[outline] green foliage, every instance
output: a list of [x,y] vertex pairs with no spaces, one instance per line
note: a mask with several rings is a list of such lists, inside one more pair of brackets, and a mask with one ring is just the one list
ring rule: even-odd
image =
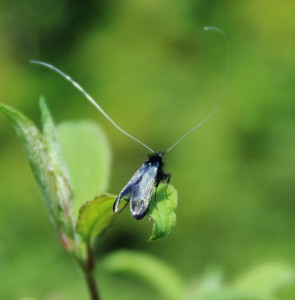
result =
[[21,145],[27,158],[44,199],[52,222],[56,225],[57,206],[58,206],[55,196],[55,183],[53,169],[50,159],[46,152],[46,148],[43,136],[40,133],[33,123],[22,114],[14,109],[6,105],[0,103],[0,110],[9,118],[15,129]]
[[112,210],[113,204],[117,196],[107,195],[109,194],[104,194],[99,196],[83,205],[80,209],[79,216],[77,223],[77,231],[83,239],[87,244],[93,244],[98,236],[100,236],[105,229],[110,226],[113,220],[114,214]]
[[151,235],[150,240],[155,240],[160,239],[164,237],[169,234],[172,229],[175,225],[176,221],[176,215],[174,211],[177,206],[177,192],[175,188],[171,185],[164,184],[160,184],[157,190],[156,197],[156,201],[151,201],[150,205],[149,214],[150,218],[154,221]]
[[[83,241],[92,243],[111,222],[114,217],[112,207],[115,197],[103,195],[86,204],[81,208],[77,226],[75,225],[76,219],[72,213],[73,193],[78,194],[78,206],[85,202],[91,193],[95,193],[95,182],[98,186],[98,192],[106,188],[110,165],[110,153],[106,138],[98,126],[90,122],[64,123],[59,128],[59,137],[66,151],[74,178],[74,182],[78,184],[77,174],[80,174],[79,185],[86,186],[86,188],[73,191],[70,178],[57,136],[53,120],[44,100],[40,98],[43,128],[43,134],[40,134],[35,125],[19,112],[5,105],[0,105],[1,111],[8,116],[15,128],[21,144],[32,169],[48,208],[52,220],[64,247],[76,255],[79,262],[85,255],[83,251]],[[85,165],[85,156],[92,165]],[[82,240],[76,237],[81,234]]]

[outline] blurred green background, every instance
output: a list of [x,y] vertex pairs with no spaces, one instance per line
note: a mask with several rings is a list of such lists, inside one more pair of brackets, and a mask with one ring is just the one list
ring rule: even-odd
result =
[[[213,267],[222,270],[228,282],[260,264],[278,262],[293,266],[295,262],[294,216],[295,168],[295,1],[267,1],[127,0],[123,1],[109,0],[70,1],[66,0],[0,0],[0,101],[16,107],[40,125],[38,101],[41,94],[45,97],[56,122],[71,119],[91,119],[99,122],[107,134],[112,150],[112,174],[108,192],[118,194],[134,172],[146,158],[147,151],[112,127],[72,86],[52,72],[28,63],[32,59],[47,61],[67,72],[87,90],[122,128],[155,149],[164,150],[189,129],[204,118],[212,108],[219,95],[227,75],[228,57],[227,47],[220,35],[202,30],[205,25],[215,25],[224,29],[230,38],[233,51],[233,70],[229,87],[216,113],[207,124],[186,139],[166,156],[166,171],[172,173],[171,183],[178,189],[177,226],[167,238],[157,242],[146,242],[152,227],[147,218],[140,222],[133,220],[127,210],[122,214],[113,228],[106,233],[98,249],[98,257],[120,248],[146,251],[166,261],[189,281]],[[4,116],[0,116],[0,299],[21,299],[27,295],[41,299],[87,299],[87,292],[80,275],[71,260],[62,250],[50,225],[32,175],[13,130]],[[128,295],[143,286],[131,279],[120,287],[117,295]],[[103,280],[102,290],[117,287],[118,277]],[[276,296],[280,299],[295,299],[295,286]]]

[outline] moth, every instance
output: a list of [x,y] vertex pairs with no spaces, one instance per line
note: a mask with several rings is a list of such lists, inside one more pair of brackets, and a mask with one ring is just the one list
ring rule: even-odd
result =
[[161,182],[166,180],[168,185],[172,174],[164,172],[164,162],[163,158],[165,154],[175,147],[181,141],[190,134],[205,123],[212,115],[216,110],[227,88],[231,74],[232,64],[231,47],[228,39],[224,31],[217,27],[213,26],[207,26],[203,29],[206,31],[210,30],[218,32],[223,36],[229,47],[229,72],[220,95],[215,105],[208,115],[199,123],[188,131],[164,152],[157,152],[155,151],[138,139],[134,137],[125,131],[110,118],[109,116],[91,96],[75,81],[65,73],[54,66],[45,62],[32,60],[31,62],[52,70],[60,75],[69,82],[84,95],[89,102],[99,111],[122,133],[140,144],[152,153],[144,163],[140,167],[131,178],[119,194],[114,203],[113,208],[113,212],[119,212],[119,204],[123,199],[130,203],[130,207],[131,215],[137,220],[142,219],[148,212],[153,190],[158,187]]
[[136,172],[132,177],[127,184],[120,193],[116,199],[113,206],[113,211],[118,213],[120,201],[125,197],[129,195],[130,206],[130,210],[133,217],[138,220],[142,219],[147,213],[151,199],[153,188],[156,187],[156,190],[161,181],[167,180],[168,185],[172,174],[164,173],[163,166],[163,153],[159,152],[151,155],[149,157]]

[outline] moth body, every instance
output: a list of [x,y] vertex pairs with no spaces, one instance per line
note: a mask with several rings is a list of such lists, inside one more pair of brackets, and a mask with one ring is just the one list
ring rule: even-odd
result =
[[153,188],[156,187],[157,188],[160,182],[165,180],[169,181],[171,174],[164,173],[163,166],[163,154],[159,152],[151,155],[142,165],[135,173],[131,178],[127,184],[120,193],[114,203],[113,211],[118,213],[120,201],[124,199],[130,203],[130,210],[132,215],[135,219],[140,220],[147,214],[152,195]]

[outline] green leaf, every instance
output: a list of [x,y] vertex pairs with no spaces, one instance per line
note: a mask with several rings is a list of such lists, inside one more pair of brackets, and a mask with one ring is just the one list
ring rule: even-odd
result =
[[81,235],[83,239],[88,245],[92,245],[97,237],[108,227],[111,225],[115,215],[112,208],[115,200],[116,196],[104,194],[88,202],[82,206],[79,212],[79,217],[77,223],[77,232]]
[[184,299],[184,286],[182,278],[181,279],[176,271],[163,261],[149,254],[130,251],[119,251],[109,255],[102,260],[101,268],[106,271],[116,273],[128,273],[133,275],[137,278],[140,278],[152,286],[162,295],[161,299],[164,297],[170,300],[175,299]]
[[[176,221],[176,215],[174,211],[177,206],[177,200],[178,198],[176,189],[171,185],[161,184],[158,188],[156,195],[156,201],[152,200],[150,204],[149,212],[150,212],[149,216],[154,222],[151,236],[149,240],[155,240],[160,239],[164,237],[169,234],[172,229],[175,225]],[[167,196],[166,193],[166,187],[167,189]]]
[[32,121],[31,121],[18,111],[4,104],[0,104],[0,110],[9,118],[15,129],[21,145],[28,160],[36,180],[41,191],[50,215],[51,221],[56,225],[56,218],[57,204],[55,196],[55,183],[52,164],[51,165],[46,152],[44,141],[42,136]]
[[110,174],[110,163],[111,159],[110,148],[105,135],[101,128],[96,123],[88,121],[62,122],[57,128],[57,132],[58,138],[61,144],[63,154],[67,163],[74,194],[73,210],[76,217],[78,216],[81,205],[90,199],[92,199],[96,196],[106,192]]
[[53,172],[54,172],[57,186],[57,194],[61,207],[66,211],[72,210],[71,209],[72,192],[71,188],[70,181],[66,165],[61,152],[61,148],[57,138],[55,126],[51,115],[46,104],[44,99],[42,97],[40,100],[40,105],[42,116],[43,132],[43,136],[46,147],[46,151],[52,165],[54,169]]

